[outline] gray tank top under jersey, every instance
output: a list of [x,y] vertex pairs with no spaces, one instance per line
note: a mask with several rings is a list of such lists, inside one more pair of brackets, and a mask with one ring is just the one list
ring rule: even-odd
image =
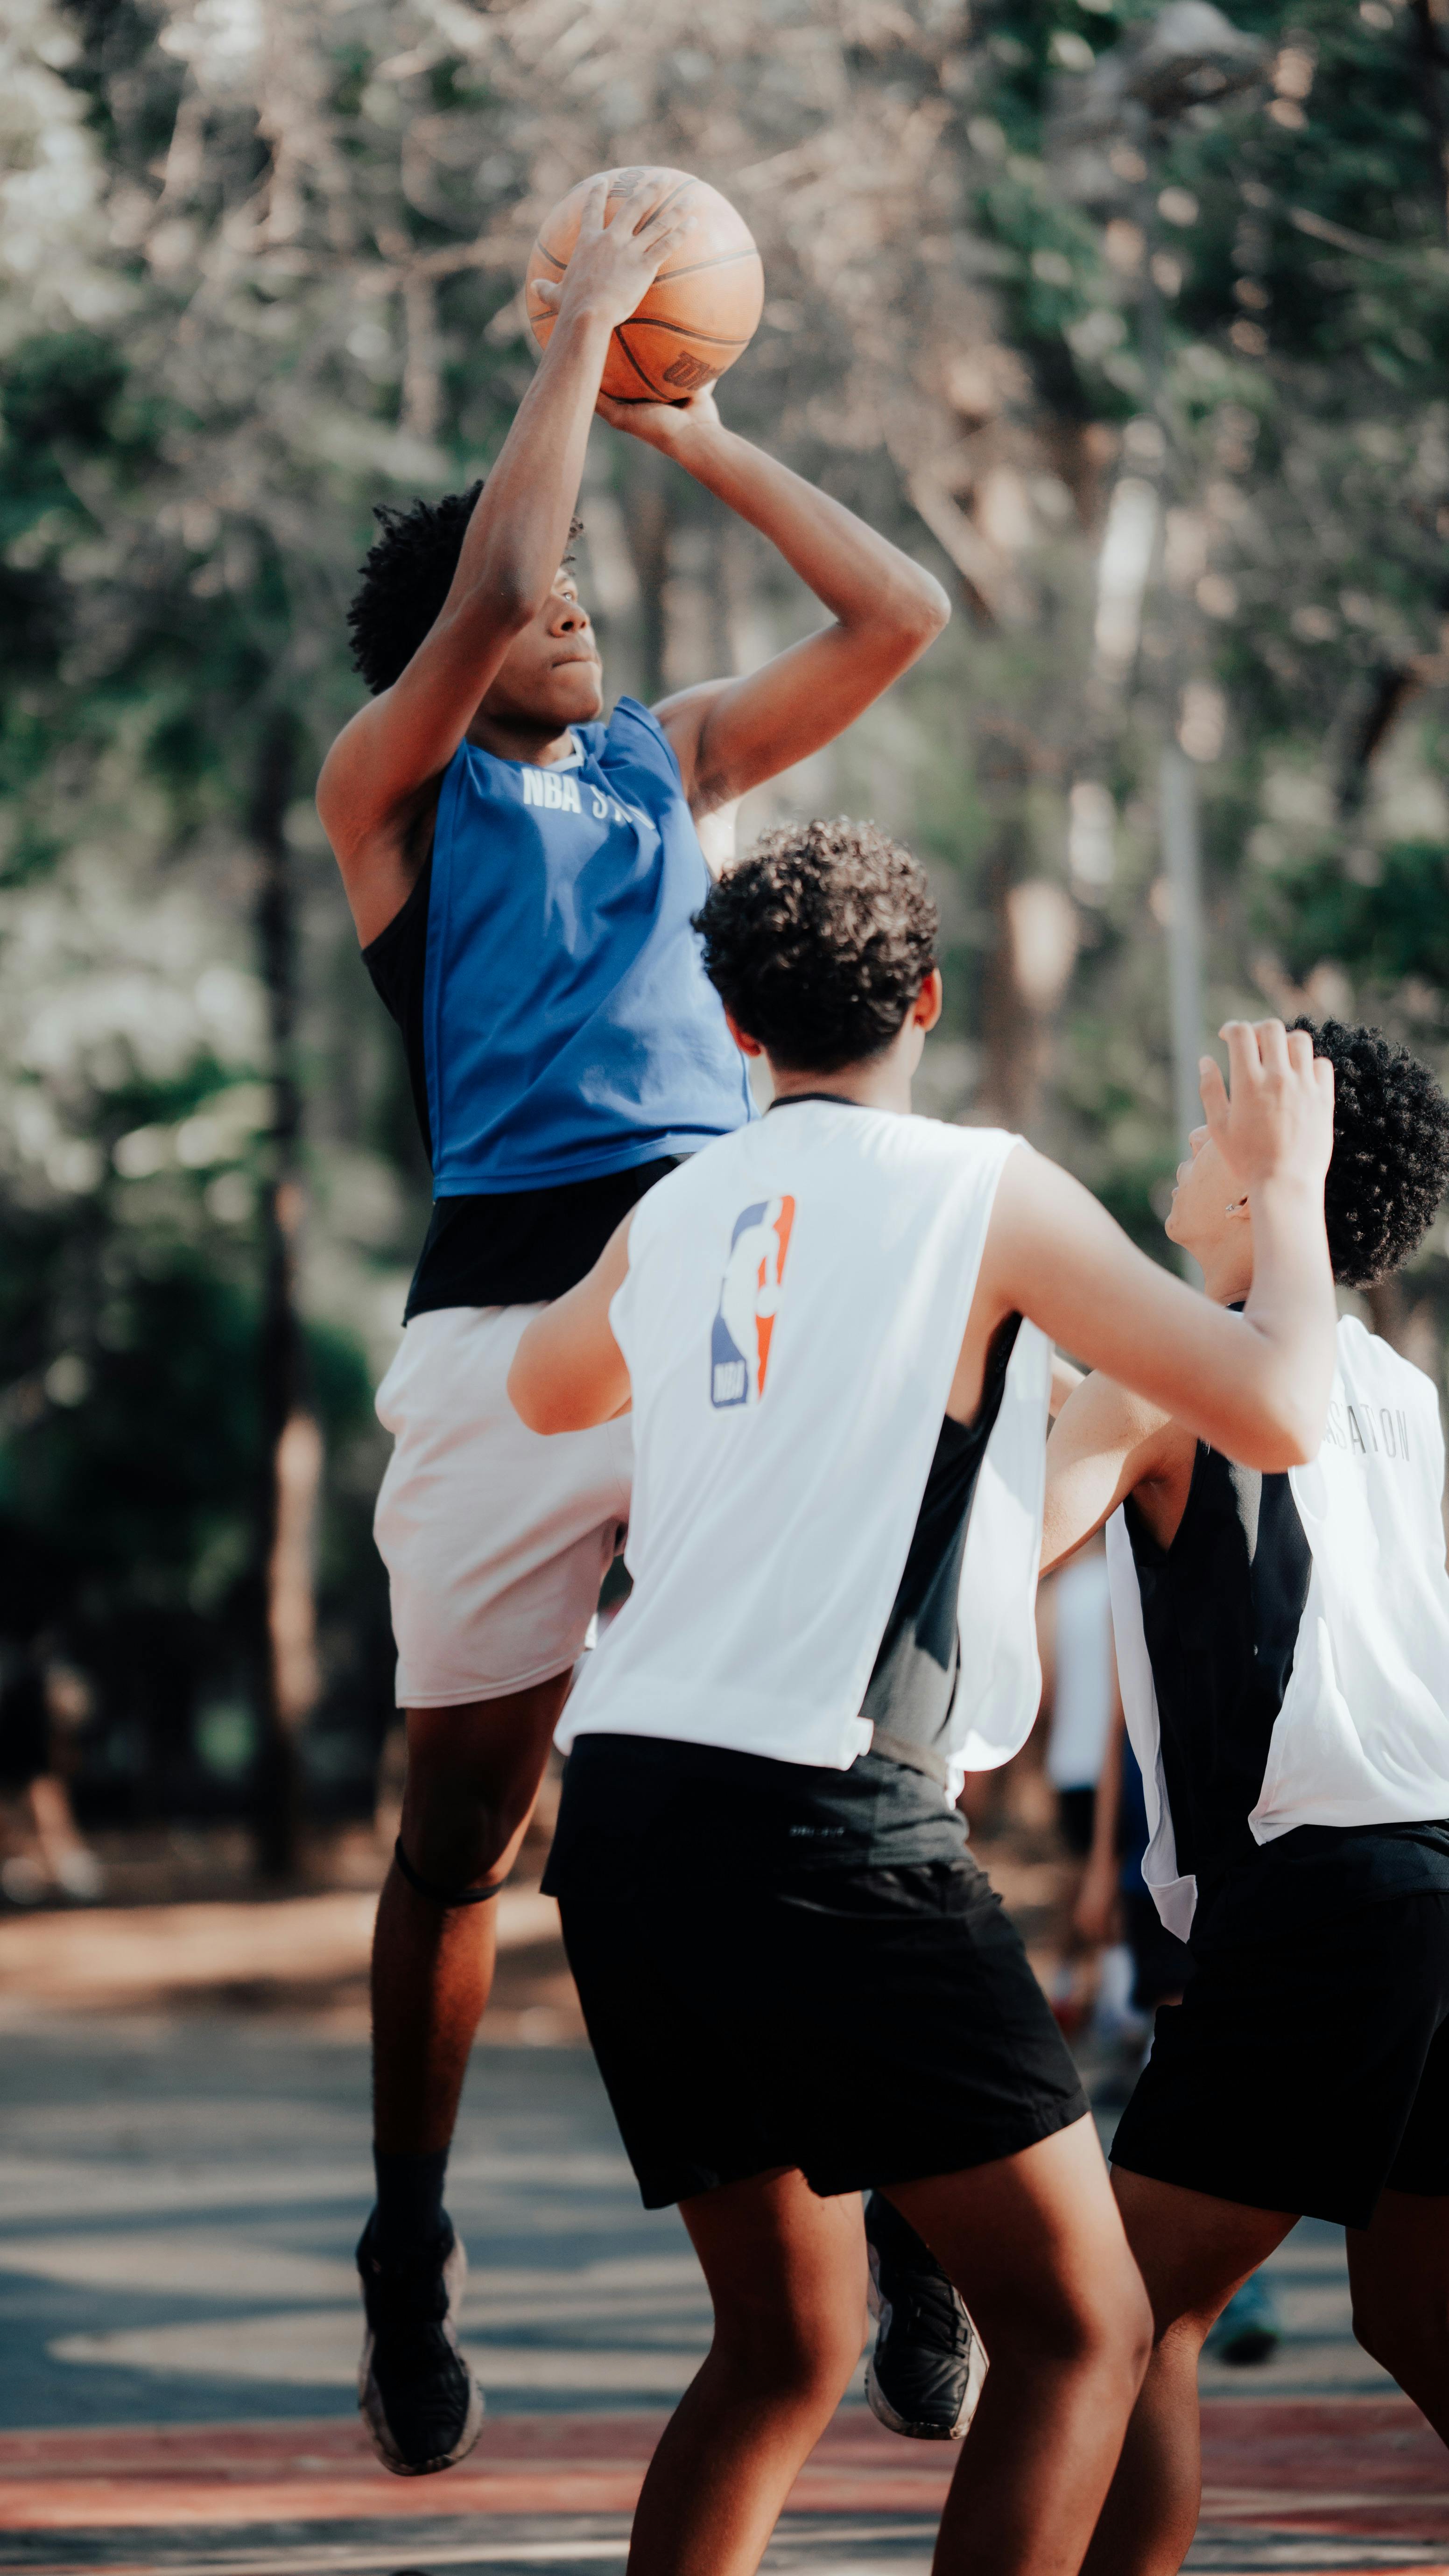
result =
[[872,1750],[923,1772],[945,1789],[949,1781],[947,1746],[960,1669],[959,1602],[962,1563],[981,1463],[1000,1411],[1007,1370],[1022,1319],[1013,1315],[998,1329],[988,1354],[981,1404],[971,1425],[943,1420],[901,1579],[862,1704],[862,1713],[874,1726]]

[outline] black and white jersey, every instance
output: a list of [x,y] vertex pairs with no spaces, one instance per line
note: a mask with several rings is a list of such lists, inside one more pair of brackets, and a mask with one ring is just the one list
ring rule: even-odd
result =
[[1441,1510],[1445,1457],[1435,1390],[1427,1377],[1353,1319],[1342,1319],[1327,1436],[1316,1461],[1282,1475],[1256,1476],[1199,1443],[1184,1519],[1170,1547],[1160,1548],[1130,1501],[1108,1528],[1115,1638],[1127,1728],[1143,1773],[1151,1838],[1142,1869],[1166,1925],[1186,1939],[1202,1882],[1302,1826],[1348,1829],[1406,1825],[1449,1816],[1449,1594]]
[[977,1426],[942,1425],[1001,1172],[1018,1140],[1003,1131],[961,1128],[830,1099],[795,1097],[689,1158],[643,1199],[631,1224],[628,1273],[610,1304],[610,1326],[630,1371],[634,1468],[627,1562],[636,1585],[568,1700],[556,1739],[563,1750],[585,1733],[654,1735],[840,1771],[891,1736],[958,1788],[964,1771],[1005,1762],[1029,1733],[1040,1694],[1033,1611],[1041,1538],[1051,1346],[1029,1321],[998,1342]]

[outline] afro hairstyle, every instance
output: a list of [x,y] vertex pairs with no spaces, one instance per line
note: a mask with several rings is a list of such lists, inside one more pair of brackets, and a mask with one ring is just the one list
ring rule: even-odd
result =
[[761,836],[747,856],[714,885],[693,922],[703,941],[705,970],[733,1018],[783,1070],[828,1073],[879,1054],[892,1043],[937,958],[938,913],[921,863],[873,823],[840,819],[790,824]]
[[1401,1267],[1419,1247],[1449,1181],[1449,1102],[1430,1068],[1376,1029],[1300,1018],[1291,1025],[1310,1034],[1315,1054],[1332,1063],[1335,1081],[1333,1151],[1325,1189],[1326,1225],[1334,1279],[1350,1289],[1370,1286]]
[[[373,511],[380,530],[361,568],[359,584],[347,613],[354,665],[374,696],[391,686],[402,673],[440,615],[456,570],[465,533],[483,486],[476,480],[466,491],[431,502],[419,499],[403,510],[382,504]],[[583,524],[575,517],[568,532],[570,546]]]

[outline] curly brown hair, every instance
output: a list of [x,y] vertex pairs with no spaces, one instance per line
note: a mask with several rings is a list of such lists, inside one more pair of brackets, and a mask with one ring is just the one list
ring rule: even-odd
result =
[[[416,500],[403,510],[383,503],[373,510],[380,532],[360,568],[359,585],[347,612],[354,665],[374,696],[394,684],[440,615],[453,580],[467,528],[484,485],[477,480],[462,493],[445,495],[436,501]],[[575,515],[569,529],[569,545],[582,531],[583,521]]]
[[735,1020],[783,1070],[829,1073],[878,1054],[891,1044],[937,958],[940,918],[923,869],[913,855],[873,823],[839,818],[787,825],[762,836],[745,858],[714,885],[693,922],[703,939],[705,970]]
[[1325,1187],[1325,1217],[1334,1279],[1350,1288],[1368,1287],[1401,1267],[1419,1247],[1449,1182],[1449,1103],[1429,1067],[1374,1028],[1301,1017],[1291,1025],[1310,1034],[1315,1054],[1332,1063],[1335,1080],[1333,1152]]

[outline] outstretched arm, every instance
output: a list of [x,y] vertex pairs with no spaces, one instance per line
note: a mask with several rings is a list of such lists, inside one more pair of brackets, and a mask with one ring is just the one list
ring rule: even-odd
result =
[[621,199],[606,225],[607,184],[602,178],[584,206],[578,242],[558,297],[558,315],[549,343],[468,524],[454,579],[436,621],[398,680],[355,715],[327,755],[317,790],[318,811],[340,865],[360,938],[365,945],[397,912],[408,891],[407,845],[410,827],[448,765],[510,645],[545,604],[564,556],[611,330],[637,305],[678,235],[678,219],[638,191]]
[[680,406],[600,401],[605,418],[667,454],[772,543],[830,613],[831,623],[750,675],[694,686],[663,701],[656,712],[675,752],[695,815],[706,814],[810,755],[844,731],[927,647],[950,617],[946,594],[933,576],[841,505],[722,425],[709,393]]
[[[1234,1083],[1231,1105],[1217,1067],[1204,1060],[1203,1095],[1210,1125],[1233,1178],[1253,1197],[1254,1282],[1243,1313],[1224,1311],[1146,1258],[1082,1186],[1024,1146],[1013,1150],[1002,1172],[949,1410],[964,1421],[976,1412],[989,1342],[1007,1315],[1020,1314],[1242,1464],[1272,1472],[1312,1458],[1321,1444],[1335,1365],[1336,1309],[1323,1215],[1323,1185],[1332,1146],[1332,1069],[1313,1055],[1307,1036],[1271,1021],[1227,1028]],[[509,1395],[525,1423],[542,1433],[581,1428],[614,1417],[628,1400],[628,1374],[608,1322],[608,1306],[628,1267],[628,1219],[586,1279],[538,1316],[520,1341],[509,1379]]]
[[507,1382],[509,1397],[523,1422],[535,1432],[547,1434],[593,1426],[615,1418],[630,1408],[629,1373],[609,1323],[609,1304],[627,1274],[631,1212],[617,1227],[587,1277],[536,1315],[517,1346]]
[[1063,1357],[1060,1352],[1053,1351],[1049,1411],[1050,1417],[1054,1422],[1061,1413],[1072,1394],[1084,1383],[1084,1373]]
[[1158,1407],[1109,1378],[1096,1374],[1082,1381],[1062,1409],[1048,1440],[1041,1571],[1045,1574],[1098,1530],[1126,1497],[1153,1483],[1181,1482],[1184,1459],[1189,1476],[1196,1440]]
[[1237,1185],[1252,1198],[1253,1285],[1241,1315],[1218,1307],[1139,1253],[1089,1193],[1057,1167],[1019,1146],[1003,1168],[950,1410],[968,1419],[990,1335],[1006,1314],[1021,1311],[1050,1336],[1243,1465],[1274,1472],[1312,1458],[1321,1444],[1336,1358],[1336,1309],[1323,1215],[1323,1186],[1332,1147],[1332,1072],[1304,1035],[1269,1021],[1226,1028],[1233,1082],[1231,1104],[1216,1065],[1203,1059],[1203,1095],[1208,1123]]

